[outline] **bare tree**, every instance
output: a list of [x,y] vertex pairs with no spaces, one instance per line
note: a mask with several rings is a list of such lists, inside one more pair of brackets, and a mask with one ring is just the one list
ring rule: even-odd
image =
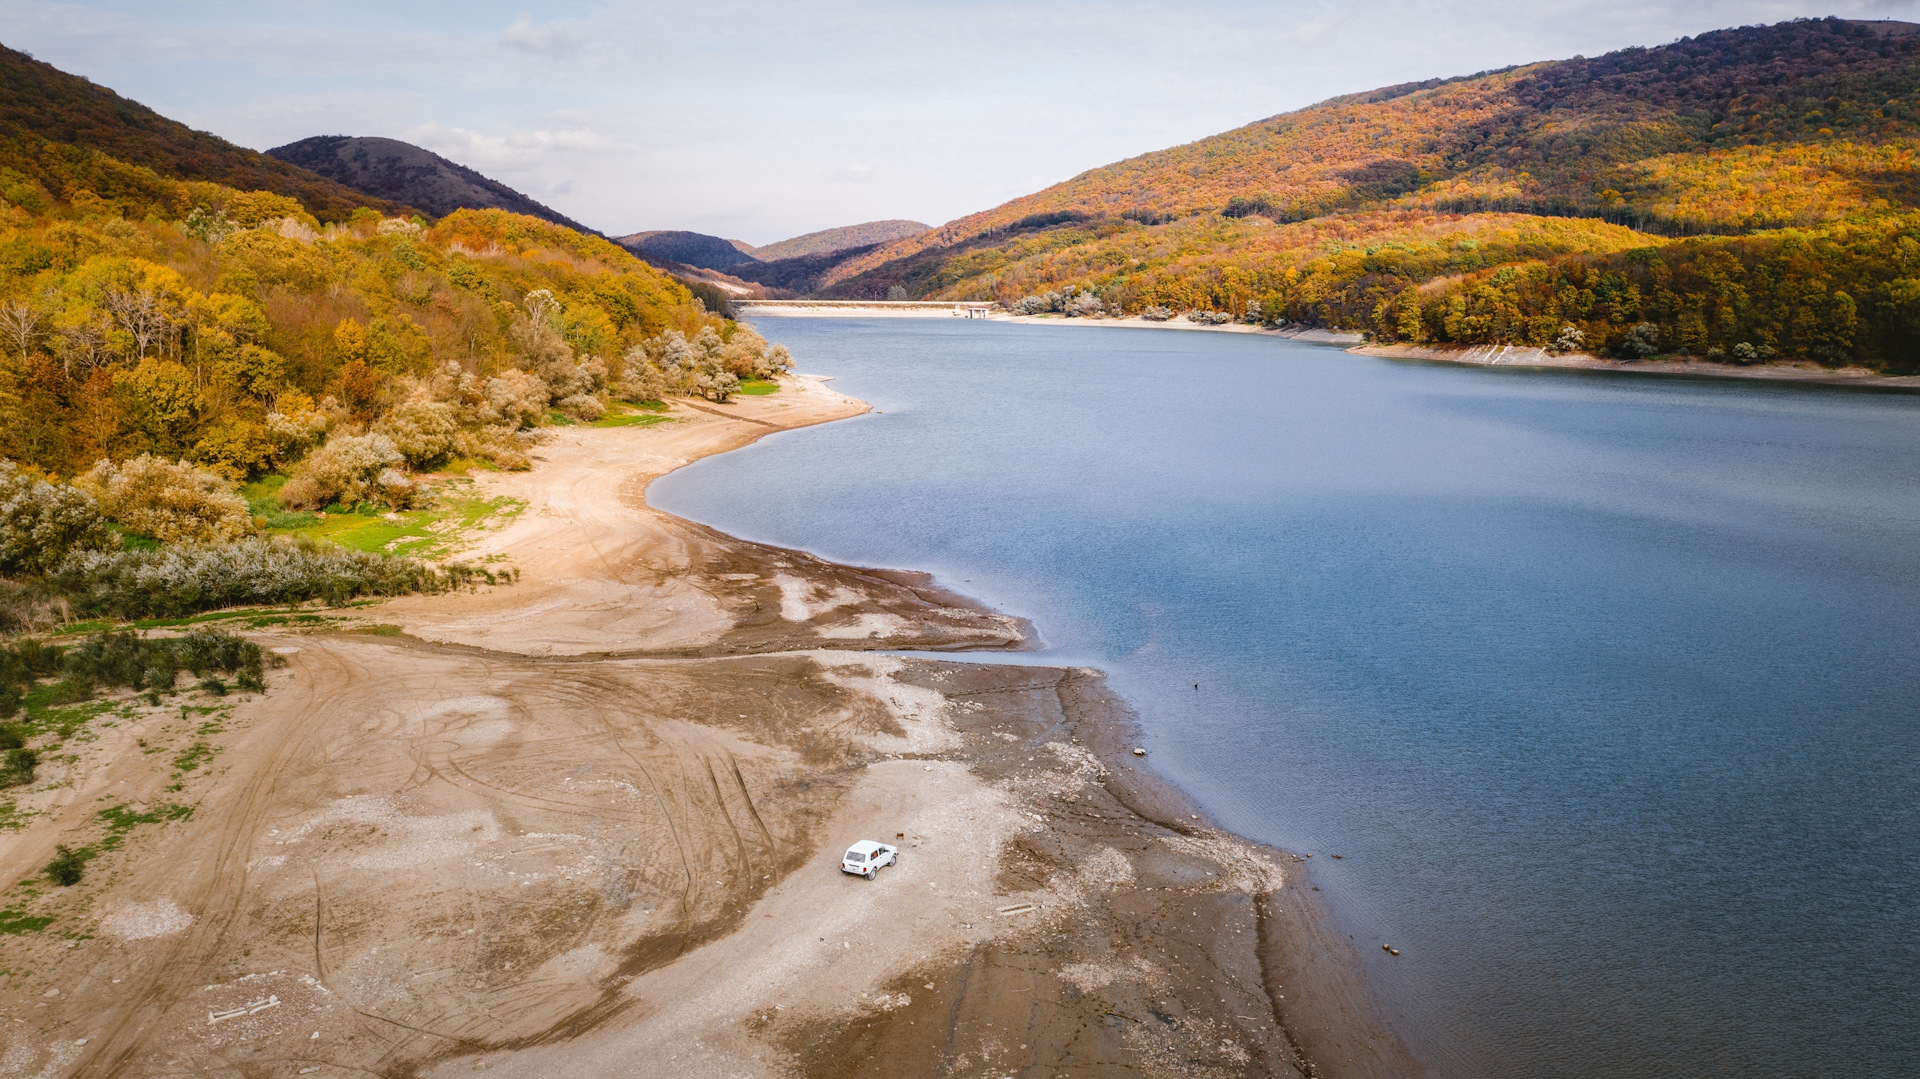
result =
[[86,375],[111,360],[104,319],[90,319],[61,328],[56,338],[56,349],[66,373],[71,377],[77,365]]
[[20,354],[23,364],[27,361],[33,342],[38,335],[43,314],[25,299],[17,299],[0,306],[0,331]]
[[546,289],[539,289],[529,292],[524,299],[524,303],[528,313],[528,320],[536,335],[548,325],[552,315],[560,306],[551,291]]
[[138,351],[136,359],[143,359],[151,345],[171,328],[172,320],[161,307],[154,293],[145,290],[131,291],[109,289],[105,296],[105,305],[113,320],[126,332],[135,338]]

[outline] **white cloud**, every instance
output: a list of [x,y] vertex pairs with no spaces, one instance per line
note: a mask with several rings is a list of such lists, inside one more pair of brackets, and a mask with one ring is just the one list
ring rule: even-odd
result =
[[551,59],[567,59],[576,55],[582,47],[582,34],[578,27],[556,23],[535,26],[527,15],[522,14],[500,35],[500,41],[510,49]]

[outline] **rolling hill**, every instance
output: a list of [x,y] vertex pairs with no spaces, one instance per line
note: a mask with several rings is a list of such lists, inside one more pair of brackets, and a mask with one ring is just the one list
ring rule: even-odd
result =
[[852,258],[824,274],[822,295],[874,299],[901,285],[914,297],[1015,299],[1076,290],[1093,291],[1109,309],[1201,308],[1366,331],[1385,341],[1550,343],[1571,326],[1590,348],[1620,349],[1640,325],[1633,349],[1793,357],[1907,367],[1920,363],[1920,281],[1899,253],[1920,201],[1920,25],[1828,19],[1720,31],[1668,44],[1348,95],[1192,143],[1090,170],[1059,185]]
[[929,226],[920,222],[901,219],[890,219],[818,231],[750,249],[748,253],[764,263],[822,255],[858,247],[871,247],[907,238],[927,231]]
[[83,78],[63,72],[22,52],[0,46],[0,167],[17,174],[9,185],[19,195],[21,182],[36,185],[52,198],[65,199],[82,190],[134,210],[174,200],[173,181],[203,181],[243,191],[267,191],[295,198],[321,221],[343,220],[360,206],[371,206],[389,215],[401,213],[404,205],[382,198],[372,198],[323,176],[188,127]]
[[617,237],[614,241],[640,257],[714,270],[730,271],[733,267],[757,261],[749,246],[715,236],[686,231],[654,230]]
[[506,185],[420,147],[393,139],[374,137],[316,136],[267,150],[267,155],[337,182],[362,194],[417,208],[436,218],[464,209],[497,209],[535,217],[585,233],[598,233]]

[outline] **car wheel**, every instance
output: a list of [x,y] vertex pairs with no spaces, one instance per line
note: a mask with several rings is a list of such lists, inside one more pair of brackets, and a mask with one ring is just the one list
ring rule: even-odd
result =
[[869,868],[865,874],[865,878],[869,881],[875,880],[877,870]]

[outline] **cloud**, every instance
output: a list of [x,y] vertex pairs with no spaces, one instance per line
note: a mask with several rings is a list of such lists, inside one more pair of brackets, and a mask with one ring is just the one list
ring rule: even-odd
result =
[[499,41],[510,49],[529,54],[557,60],[571,58],[580,52],[584,40],[578,28],[555,23],[535,26],[524,13],[501,34]]
[[493,134],[457,127],[428,123],[407,128],[400,137],[469,167],[485,172],[489,169],[522,170],[536,166],[558,155],[632,151],[638,147],[586,128],[541,129]]

